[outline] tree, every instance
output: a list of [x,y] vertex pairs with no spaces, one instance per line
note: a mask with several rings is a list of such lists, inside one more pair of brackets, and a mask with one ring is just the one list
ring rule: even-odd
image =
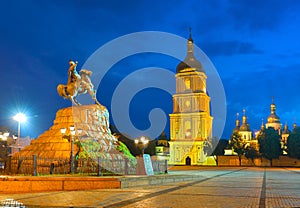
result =
[[245,154],[246,158],[251,159],[251,160],[254,165],[254,159],[258,157],[259,156],[258,152],[255,148],[251,146],[247,146],[246,151],[245,149]]
[[[217,155],[218,156],[224,155],[225,151],[224,151],[228,146],[228,140],[226,139],[220,139],[216,145],[212,145],[216,147],[215,148],[212,153],[211,155],[213,155],[217,165],[218,167],[218,159]],[[215,143],[215,141],[213,138],[213,143]]]
[[272,160],[278,158],[280,158],[279,157],[281,153],[281,149],[280,140],[281,138],[277,131],[272,127],[269,127],[269,128],[262,130],[258,136],[259,147],[259,151],[262,155],[264,157],[270,161],[271,167],[272,165]]
[[[128,135],[121,133],[120,133],[114,125],[110,125],[110,129],[112,133],[118,140],[119,141],[126,145],[128,149],[133,156],[137,156],[137,155],[141,154],[141,150],[138,149],[135,144],[133,139]],[[156,141],[154,140],[150,140],[146,149],[144,150],[146,154],[150,154],[151,156],[156,154],[155,150],[156,144],[155,145]]]
[[287,140],[287,148],[288,154],[290,157],[300,159],[300,127],[298,127],[292,131],[289,136]]
[[130,136],[123,134],[114,132],[113,134],[117,139],[119,141],[126,145],[131,154],[135,156],[139,154],[139,153],[135,145],[134,140],[130,138]]
[[238,132],[239,131],[233,131],[233,132],[229,141],[229,147],[233,149],[235,153],[237,153],[239,160],[239,164],[241,167],[241,158],[245,153],[246,146],[247,144],[246,142]]
[[151,156],[156,155],[156,150],[155,152],[156,148],[155,150],[156,144],[156,140],[150,140],[148,144],[147,148],[145,148],[145,154],[149,154]]

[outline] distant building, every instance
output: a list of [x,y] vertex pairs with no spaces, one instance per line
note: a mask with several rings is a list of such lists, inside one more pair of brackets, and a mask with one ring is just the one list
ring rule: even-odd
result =
[[25,147],[29,145],[30,145],[31,140],[29,136],[28,136],[24,138],[16,138],[14,143],[9,146],[9,151],[8,149],[9,155],[12,155],[18,152],[19,152]]
[[212,121],[213,119],[210,113],[210,98],[207,93],[206,82],[207,77],[204,69],[202,65],[194,56],[194,43],[190,33],[190,36],[187,42],[187,54],[184,60],[176,67],[176,92],[173,96],[173,113],[169,115],[170,117],[170,155],[169,164],[178,165],[200,165],[204,163],[206,159],[204,151],[204,146],[206,141],[211,140],[212,136]]
[[246,110],[243,110],[244,114],[242,118],[242,124],[239,128],[239,132],[244,140],[248,143],[250,143],[252,139],[252,131],[250,130],[250,126],[248,122],[247,123]]
[[169,144],[166,136],[164,132],[163,132],[157,140],[157,143],[155,148],[156,150],[156,156],[159,158],[157,159],[166,160],[164,159],[169,159]]
[[272,99],[272,102],[270,106],[270,114],[268,118],[267,119],[266,128],[272,127],[276,130],[277,130],[279,134],[281,134],[281,130],[282,124],[281,124],[279,116],[276,115],[276,106],[274,102],[274,99]]
[[246,110],[243,110],[242,125],[240,125],[239,114],[237,114],[236,125],[234,131],[236,131],[240,134],[242,139],[247,143],[247,146],[251,146],[257,148],[257,139],[253,137],[253,134],[250,128],[250,124],[248,123],[246,114]]
[[[245,114],[245,110],[244,109],[244,114],[242,120],[242,124],[240,127],[240,122],[237,116],[236,125],[234,129],[234,131],[238,131],[240,134],[245,140],[249,145],[255,147],[258,151],[259,147],[257,137],[261,131],[262,131],[266,128],[267,128],[271,127],[275,129],[281,137],[281,147],[283,151],[283,154],[287,154],[287,143],[288,137],[291,132],[288,127],[287,122],[284,126],[282,130],[282,124],[280,120],[280,118],[276,113],[276,106],[274,102],[274,99],[272,99],[272,103],[270,105],[270,114],[267,119],[267,123],[262,122],[261,126],[260,131],[255,132],[255,137],[252,138],[252,132],[248,123],[247,124],[247,119]],[[293,124],[293,130],[297,127],[296,123]]]

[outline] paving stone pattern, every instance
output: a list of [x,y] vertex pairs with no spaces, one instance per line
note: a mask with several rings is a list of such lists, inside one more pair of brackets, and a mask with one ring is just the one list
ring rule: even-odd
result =
[[163,184],[148,186],[140,186],[121,189],[106,189],[86,191],[82,191],[56,192],[0,195],[0,200],[11,198],[22,203],[27,207],[62,207],[99,207],[114,208],[118,207],[135,208],[188,208],[192,207],[235,208],[245,207],[256,208],[300,207],[300,169],[288,168],[246,168],[242,167],[230,168],[202,168],[191,170],[170,171],[170,175],[178,174],[195,175],[199,176],[197,180]]

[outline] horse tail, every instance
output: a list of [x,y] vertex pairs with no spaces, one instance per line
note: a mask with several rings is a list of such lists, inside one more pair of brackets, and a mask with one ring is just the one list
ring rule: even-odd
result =
[[85,69],[81,69],[79,72],[79,73],[81,76],[84,75],[91,76],[92,75],[92,71]]
[[57,87],[57,91],[60,96],[66,98],[68,97],[67,94],[66,90],[67,86],[62,84],[59,84]]

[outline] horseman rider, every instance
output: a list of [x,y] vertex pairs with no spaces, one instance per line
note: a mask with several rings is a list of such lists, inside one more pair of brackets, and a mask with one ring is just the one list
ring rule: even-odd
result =
[[79,81],[81,78],[76,69],[76,67],[78,63],[77,61],[75,62],[74,63],[71,59],[69,62],[69,66],[70,65],[68,72],[68,84],[75,83],[77,82],[75,81]]

